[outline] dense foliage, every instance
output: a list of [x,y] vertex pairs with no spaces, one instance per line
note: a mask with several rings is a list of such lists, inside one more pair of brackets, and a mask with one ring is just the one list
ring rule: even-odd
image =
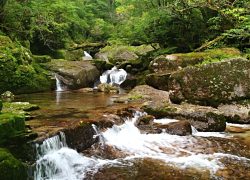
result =
[[41,54],[45,54],[52,50],[66,48],[74,43],[79,43],[89,41],[102,41],[112,43],[120,43],[134,45],[157,43],[163,48],[169,48],[176,51],[191,51],[199,47],[205,43],[218,38],[213,44],[213,46],[235,46],[242,50],[249,48],[250,30],[250,21],[249,12],[250,6],[248,0],[192,0],[188,1],[184,0],[94,0],[55,0],[49,1],[29,0],[25,1],[9,0],[0,0],[1,16],[1,30],[13,39],[19,40],[28,48],[30,43],[32,52]]

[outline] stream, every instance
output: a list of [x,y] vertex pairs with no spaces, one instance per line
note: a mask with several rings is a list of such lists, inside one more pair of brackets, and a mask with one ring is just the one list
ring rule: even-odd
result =
[[[156,134],[142,134],[134,124],[137,119],[143,114],[137,111],[132,118],[128,118],[125,123],[119,126],[115,125],[103,132],[96,130],[96,134],[99,138],[99,143],[86,153],[79,153],[72,149],[68,148],[63,134],[48,139],[38,146],[38,158],[36,166],[35,175],[35,180],[48,179],[58,180],[101,179],[141,179],[145,178],[152,179],[210,179],[225,179],[230,178],[234,179],[239,177],[243,179],[249,178],[250,162],[248,149],[241,149],[245,146],[240,145],[238,141],[235,140],[231,134],[206,133],[202,133],[202,137],[196,132],[191,136],[182,136],[170,135],[166,133]],[[157,123],[168,123],[169,119],[162,119],[154,121]]]
[[[88,149],[82,152],[69,148],[66,142],[67,136],[61,130],[68,126],[90,117],[96,117],[97,110],[108,108],[112,110],[113,100],[119,96],[102,93],[98,93],[77,91],[66,91],[57,78],[57,92],[38,93],[26,95],[20,95],[16,97],[16,101],[28,101],[31,103],[39,105],[42,109],[32,112],[33,119],[26,122],[40,137],[50,137],[46,139],[40,144],[36,144],[37,159],[34,168],[33,176],[35,180],[81,180],[85,179],[102,180],[132,180],[149,179],[153,180],[182,179],[219,179],[249,179],[250,175],[250,125],[227,124],[227,129],[240,129],[239,133],[232,133],[232,131],[227,131],[222,133],[216,132],[199,132],[192,126],[192,135],[186,136],[171,135],[167,133],[163,132],[159,134],[143,133],[136,127],[135,122],[146,113],[137,111],[133,115],[133,117],[125,117],[123,124],[113,126],[101,131],[94,125],[91,126],[95,132],[93,138],[97,138],[98,142]],[[126,79],[126,71],[115,68],[106,72],[100,77],[100,82],[107,82],[111,84],[119,84]],[[173,119],[154,119],[154,123],[163,124],[178,121]],[[58,135],[51,137],[53,133]]]
[[[207,133],[197,132],[193,127],[193,134],[189,136],[183,136],[171,135],[166,133],[156,134],[142,134],[138,128],[134,125],[135,121],[144,113],[136,112],[132,118],[126,118],[124,124],[116,125],[101,132],[94,126],[96,133],[94,139],[98,137],[99,142],[84,152],[78,152],[68,147],[66,141],[66,136],[62,133],[59,135],[49,138],[39,145],[37,145],[37,160],[34,175],[34,180],[60,180],[105,179],[186,179],[248,179],[250,176],[249,125],[238,125],[228,124],[228,126],[246,129],[245,133],[215,133],[211,132]],[[29,102],[37,104],[42,108],[36,112],[37,117],[33,120],[27,122],[36,127],[38,122],[51,122],[72,121],[84,117],[84,112],[90,109],[101,108],[112,105],[112,96],[99,93],[89,93],[71,92],[61,92],[41,93],[29,95],[22,95],[16,98],[21,101],[29,100]],[[168,123],[176,120],[162,119],[155,119],[154,123]]]

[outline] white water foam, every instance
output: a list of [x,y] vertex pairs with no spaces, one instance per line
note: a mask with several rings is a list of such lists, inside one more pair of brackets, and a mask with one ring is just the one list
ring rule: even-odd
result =
[[199,132],[195,127],[191,126],[192,130],[192,135],[194,136],[209,137],[217,137],[224,138],[228,138],[233,137],[229,134],[224,132]]
[[92,60],[93,58],[88,52],[84,51],[84,54],[82,58],[84,60]]
[[154,119],[154,123],[163,124],[168,124],[173,122],[177,122],[180,120],[166,118],[161,118],[163,119]]
[[116,84],[119,85],[126,80],[127,74],[127,72],[123,69],[117,69],[117,67],[115,66],[110,70],[108,70],[103,73],[100,77],[100,81],[103,85],[103,83],[107,83],[112,85]]
[[59,92],[66,90],[65,89],[62,84],[60,80],[59,79],[57,74],[55,74],[56,84],[56,91]]
[[190,167],[198,169],[210,171],[212,177],[221,168],[225,167],[220,161],[221,158],[229,158],[248,163],[250,162],[250,160],[246,158],[233,155],[220,153],[204,154],[201,151],[195,150],[201,147],[203,142],[199,144],[199,139],[192,136],[183,136],[171,135],[166,133],[156,134],[141,134],[138,128],[134,124],[143,113],[137,112],[133,118],[129,119],[123,124],[118,126],[116,125],[104,132],[99,132],[95,126],[94,129],[104,145],[112,146],[128,155],[124,158],[112,160],[84,156],[78,153],[74,150],[67,148],[66,140],[64,134],[50,138],[37,147],[38,151],[38,159],[36,165],[35,180],[78,180],[86,178],[87,173],[94,173],[98,171],[98,169],[106,165],[114,166],[119,164],[120,166],[125,162],[127,166],[129,162],[132,162],[138,158],[151,158],[161,160],[165,162],[169,165],[177,166],[181,168],[186,168]]

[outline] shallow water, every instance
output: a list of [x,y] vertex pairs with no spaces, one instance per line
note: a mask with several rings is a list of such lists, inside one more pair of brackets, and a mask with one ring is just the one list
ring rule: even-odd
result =
[[[99,180],[122,179],[151,179],[155,180],[176,179],[250,179],[250,130],[249,126],[236,125],[228,124],[228,131],[225,133],[203,133],[197,132],[190,136],[177,136],[166,134],[143,134],[135,127],[133,123],[136,119],[133,119],[120,126],[115,126],[104,132],[99,132],[102,141],[85,152],[79,153],[74,150],[69,148],[63,143],[57,142],[53,144],[59,147],[55,148],[49,146],[48,150],[43,150],[44,153],[38,156],[36,176],[36,180],[41,180],[45,179],[52,180],[70,180],[93,179]],[[60,127],[64,127],[67,123],[88,117],[88,110],[101,109],[112,105],[113,103],[111,96],[106,94],[98,93],[60,92],[50,92],[17,96],[16,101],[27,101],[39,105],[41,109],[32,113],[34,119],[26,122],[39,133],[46,134],[52,130],[59,131]],[[155,120],[155,123],[168,123],[176,120],[162,119],[160,120]]]

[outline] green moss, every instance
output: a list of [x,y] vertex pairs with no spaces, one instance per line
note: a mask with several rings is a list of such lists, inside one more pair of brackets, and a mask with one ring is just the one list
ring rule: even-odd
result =
[[29,50],[25,48],[16,42],[12,42],[8,37],[4,36],[0,36],[0,78],[1,76],[0,83],[0,94],[8,90],[16,94],[19,93],[26,93],[37,92],[47,90],[49,90],[51,86],[48,76],[47,72],[40,67],[37,63],[35,63],[32,55]]
[[20,133],[23,133],[25,130],[25,118],[23,115],[19,115],[11,113],[3,113],[1,114],[0,115],[0,144],[5,143],[8,139],[13,137]]
[[37,63],[46,63],[51,61],[51,57],[47,55],[33,55],[34,62]]
[[134,100],[138,100],[143,99],[144,96],[140,94],[136,93],[135,93],[131,95],[127,98],[132,101]]
[[18,160],[9,152],[6,149],[0,148],[0,169],[1,179],[6,180],[26,180],[27,178],[27,170],[23,163],[22,162]]
[[31,104],[27,102],[15,102],[9,103],[11,102],[6,102],[5,101],[4,106],[3,112],[13,112],[17,113],[15,112],[26,111],[31,111],[39,109],[39,106],[35,105],[36,104]]
[[178,110],[174,107],[170,106],[167,104],[164,105],[159,107],[151,106],[152,105],[147,105],[143,106],[144,111],[151,115],[155,116],[157,118],[162,118],[172,116],[170,115]]
[[0,101],[0,114],[3,106],[3,104],[1,98]]

